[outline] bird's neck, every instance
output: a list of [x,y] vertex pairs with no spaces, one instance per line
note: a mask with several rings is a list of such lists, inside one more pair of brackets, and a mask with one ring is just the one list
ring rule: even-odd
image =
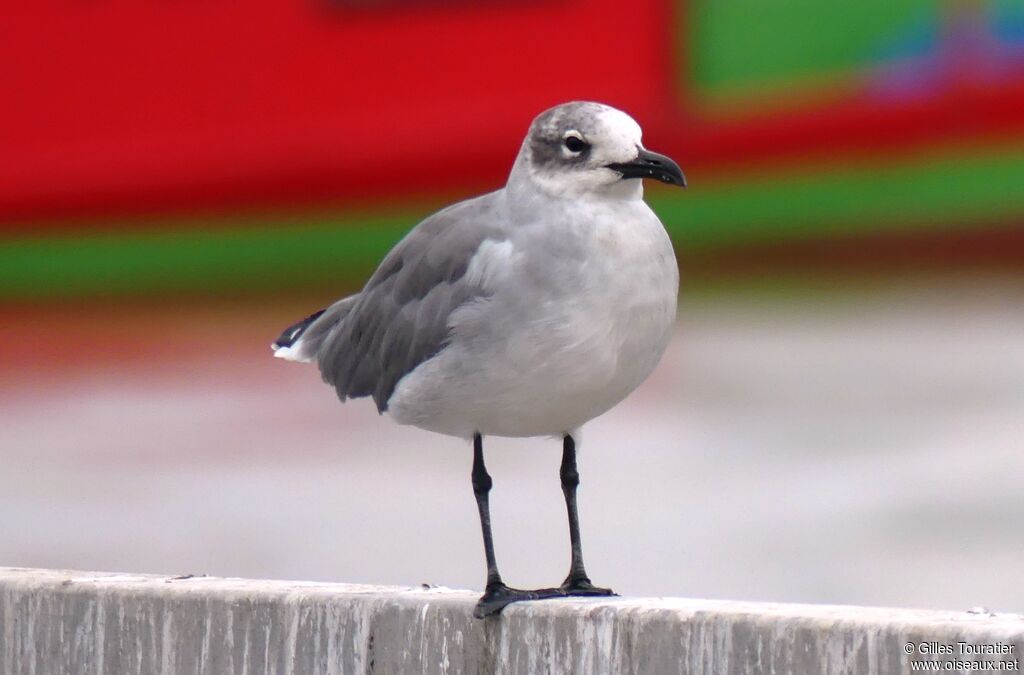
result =
[[630,179],[626,180],[620,180],[607,186],[600,192],[602,197],[610,199],[631,200],[642,200],[644,195],[643,185],[643,181],[639,179]]
[[526,165],[517,161],[506,185],[506,192],[513,204],[535,203],[539,201],[556,201],[576,202],[583,200],[606,201],[633,201],[642,200],[644,193],[642,180],[638,179],[618,180],[604,185],[581,184],[577,185],[549,180],[530,171]]

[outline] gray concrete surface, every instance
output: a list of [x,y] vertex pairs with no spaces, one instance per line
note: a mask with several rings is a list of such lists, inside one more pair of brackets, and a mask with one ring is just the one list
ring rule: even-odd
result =
[[[320,583],[112,574],[0,567],[0,665],[5,675],[176,674],[465,673],[580,673],[823,674],[880,675],[914,672],[914,659],[937,663],[940,673],[995,669],[1018,673],[1024,644],[1024,616],[981,612],[952,612],[677,599],[574,599],[512,605],[501,616],[479,622],[470,616],[476,593],[437,588],[416,589]],[[961,654],[965,651],[1002,651],[998,654]]]

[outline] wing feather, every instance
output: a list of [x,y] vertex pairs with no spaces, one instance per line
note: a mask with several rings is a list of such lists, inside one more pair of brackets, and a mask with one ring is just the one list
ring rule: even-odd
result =
[[496,192],[451,206],[421,222],[389,253],[371,278],[346,316],[326,338],[319,352],[319,366],[324,380],[334,386],[340,399],[372,396],[380,412],[384,412],[398,382],[420,364],[443,350],[449,338],[449,318],[456,309],[467,302],[488,296],[479,281],[467,278],[470,261],[484,240],[503,240],[502,229],[496,219]]

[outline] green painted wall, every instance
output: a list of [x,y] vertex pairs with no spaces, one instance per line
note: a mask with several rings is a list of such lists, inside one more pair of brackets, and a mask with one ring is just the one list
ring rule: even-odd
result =
[[833,0],[693,0],[685,17],[686,32],[678,44],[687,45],[690,68],[683,73],[688,86],[695,85],[701,94],[709,97],[734,95],[750,91],[768,91],[835,79],[868,65],[881,46],[915,22],[936,20],[937,3],[933,0],[862,0],[858,2],[837,2]]
[[[0,242],[0,299],[32,299],[104,295],[125,296],[174,292],[215,293],[331,284],[335,278],[339,287],[358,283],[414,223],[440,205],[434,204],[375,212],[345,212],[313,216],[195,222],[142,223],[135,232],[127,223],[110,233],[22,238]],[[897,165],[850,167],[808,167],[787,175],[721,177],[712,181],[693,174],[690,190],[650,189],[648,198],[681,249],[704,252],[741,243],[781,241],[826,233],[856,233],[888,229],[971,228],[1018,217],[1024,210],[1024,143],[1016,147],[940,154]]]

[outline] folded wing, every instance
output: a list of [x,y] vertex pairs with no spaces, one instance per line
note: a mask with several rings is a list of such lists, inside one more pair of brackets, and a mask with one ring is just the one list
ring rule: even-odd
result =
[[334,386],[340,399],[372,396],[380,412],[384,412],[399,381],[419,365],[444,349],[449,337],[449,317],[459,306],[488,295],[479,280],[466,277],[471,260],[485,240],[503,240],[502,230],[497,219],[495,193],[454,205],[428,218],[411,231],[386,257],[341,321],[334,325],[318,349],[319,367],[324,380]]

